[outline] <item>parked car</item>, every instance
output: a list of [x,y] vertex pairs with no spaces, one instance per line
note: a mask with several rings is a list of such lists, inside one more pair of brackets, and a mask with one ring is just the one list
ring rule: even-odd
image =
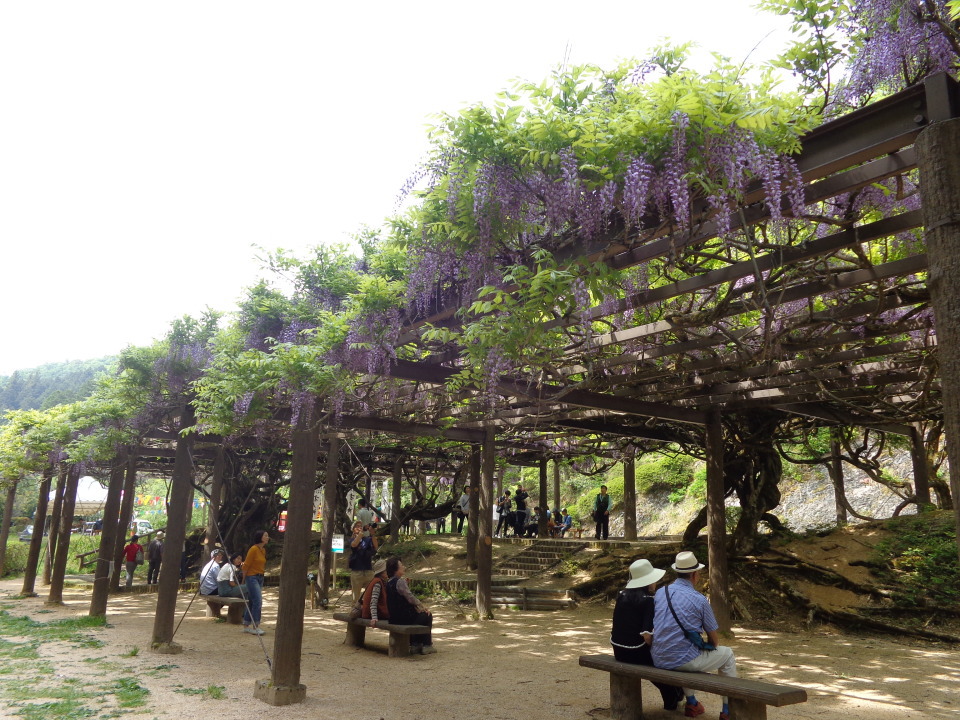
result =
[[153,532],[152,524],[146,520],[135,520],[130,523],[130,533],[142,536]]

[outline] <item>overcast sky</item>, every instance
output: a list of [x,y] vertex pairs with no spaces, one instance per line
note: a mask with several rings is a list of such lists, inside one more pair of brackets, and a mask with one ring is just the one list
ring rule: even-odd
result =
[[683,3],[540,0],[465,2],[365,2],[342,7],[320,2],[7,2],[0,6],[0,274],[0,375],[48,362],[99,357],[163,336],[173,318],[211,308],[228,311],[259,274],[256,247],[285,247],[301,255],[313,245],[345,241],[364,224],[377,225],[393,211],[396,194],[426,150],[425,128],[431,114],[489,98],[518,78],[540,81],[564,59],[610,67],[621,58],[640,57],[664,37],[695,43],[738,59],[762,60],[776,55],[786,38],[784,19],[754,10],[748,0],[688,0]]

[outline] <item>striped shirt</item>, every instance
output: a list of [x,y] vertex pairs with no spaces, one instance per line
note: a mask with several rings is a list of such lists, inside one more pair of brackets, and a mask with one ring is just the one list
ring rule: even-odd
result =
[[[666,592],[668,585],[658,589],[655,596],[654,633],[652,649],[652,657],[655,666],[666,669],[673,669],[681,666],[699,656],[701,651],[688,640],[674,618],[667,601]],[[700,632],[716,631],[719,627],[707,598],[696,590],[690,581],[684,577],[680,577],[669,585],[669,596],[677,616],[685,629]]]

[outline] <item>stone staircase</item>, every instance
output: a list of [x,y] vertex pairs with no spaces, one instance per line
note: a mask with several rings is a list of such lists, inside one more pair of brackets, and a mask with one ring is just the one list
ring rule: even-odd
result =
[[587,546],[586,542],[579,540],[571,540],[552,539],[535,542],[524,548],[518,553],[498,564],[495,568],[495,574],[526,578],[543,573],[567,558],[581,551]]
[[571,608],[576,606],[576,602],[571,598],[567,590],[554,590],[509,586],[494,586],[491,590],[491,606],[498,607],[515,608],[521,610],[554,610]]

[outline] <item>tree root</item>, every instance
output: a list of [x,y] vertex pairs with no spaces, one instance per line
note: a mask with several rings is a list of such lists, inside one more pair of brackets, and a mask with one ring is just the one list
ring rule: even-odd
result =
[[855,592],[868,595],[876,599],[888,599],[893,595],[890,590],[876,586],[863,584],[849,579],[829,568],[808,562],[791,553],[775,550],[768,551],[781,556],[786,560],[782,561],[755,556],[748,556],[742,559],[752,564],[770,567],[788,567],[801,569],[819,576],[830,585]]
[[814,603],[782,579],[762,567],[757,567],[760,572],[791,601],[808,612],[808,621],[818,617],[848,629],[859,630],[866,628],[896,635],[960,644],[960,636],[898,626],[851,612],[824,608]]

